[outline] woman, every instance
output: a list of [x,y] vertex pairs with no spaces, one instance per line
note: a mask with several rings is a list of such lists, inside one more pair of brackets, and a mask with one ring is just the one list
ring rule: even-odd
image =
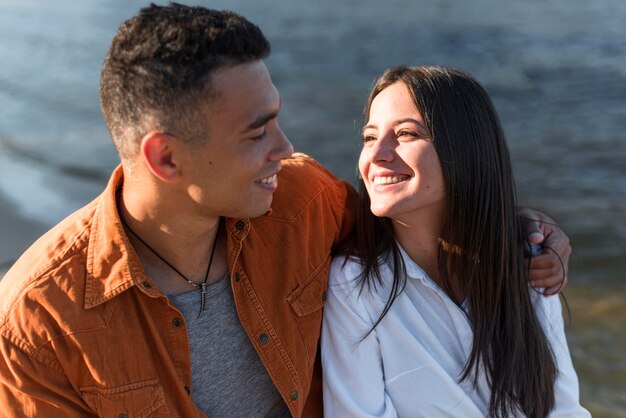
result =
[[487,94],[473,79],[458,71],[437,67],[398,67],[386,71],[374,86],[367,103],[359,168],[362,180],[358,239],[332,264],[322,337],[325,415],[329,417],[418,417],[590,416],[578,403],[578,384],[565,339],[558,296],[546,297],[528,287],[523,261],[524,242],[516,201],[510,158],[498,118]]

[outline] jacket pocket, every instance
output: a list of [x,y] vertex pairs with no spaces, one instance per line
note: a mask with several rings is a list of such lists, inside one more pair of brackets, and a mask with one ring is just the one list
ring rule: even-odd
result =
[[105,388],[93,386],[81,388],[83,398],[88,405],[97,413],[99,417],[117,417],[138,418],[151,417],[149,418],[171,417],[166,405],[163,390],[158,384],[158,379],[153,379],[115,387],[109,387]]
[[287,301],[290,305],[295,317],[295,322],[298,328],[303,345],[303,350],[295,355],[299,356],[303,355],[306,356],[308,366],[311,367],[315,358],[321,329],[322,309],[325,303],[328,280],[328,262],[323,262],[311,275],[288,296]]
[[294,312],[299,317],[303,317],[321,309],[325,304],[327,285],[328,287],[328,262],[323,262],[320,266],[313,271],[305,281],[301,284],[288,296],[287,300]]

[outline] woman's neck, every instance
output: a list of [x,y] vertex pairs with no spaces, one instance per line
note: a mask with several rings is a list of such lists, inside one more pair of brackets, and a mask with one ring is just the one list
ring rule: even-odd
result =
[[409,257],[417,264],[434,280],[438,282],[439,278],[438,265],[438,238],[440,235],[440,227],[435,227],[431,224],[424,224],[420,222],[416,222],[411,224],[397,220],[393,220],[393,225],[395,237],[397,241],[402,247]]
[[421,216],[419,215],[410,217],[408,221],[396,219],[392,221],[394,230],[395,238],[410,258],[424,270],[428,276],[444,290],[455,303],[460,304],[465,300],[466,295],[461,282],[455,277],[449,277],[450,283],[444,283],[444,279],[441,275],[439,269],[439,250],[442,227],[441,210],[427,216]]

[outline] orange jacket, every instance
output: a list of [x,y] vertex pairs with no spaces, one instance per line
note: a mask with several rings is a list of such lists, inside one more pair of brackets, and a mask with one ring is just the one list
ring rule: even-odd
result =
[[[63,221],[37,241],[15,264],[0,283],[0,409],[3,417],[81,417],[86,416],[127,417],[189,417],[204,416],[192,403],[190,359],[186,326],[181,314],[155,286],[144,270],[121,225],[116,208],[116,191],[124,180],[119,166],[102,195]],[[226,219],[227,253],[232,289],[240,320],[272,379],[294,416],[322,417],[321,370],[316,360],[331,248],[348,235],[353,227],[354,191],[346,182],[340,181],[309,157],[299,154],[284,163],[270,213],[256,219]]]

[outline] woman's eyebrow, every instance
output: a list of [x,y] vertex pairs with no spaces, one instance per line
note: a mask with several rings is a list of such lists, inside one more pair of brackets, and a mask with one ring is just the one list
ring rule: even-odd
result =
[[425,129],[426,129],[426,127],[422,121],[412,118],[403,118],[396,121],[395,120],[394,126],[397,125],[408,122],[413,123],[419,126],[420,128]]
[[[417,125],[422,129],[426,129],[426,127],[423,122],[413,118],[404,118],[394,121],[393,125],[396,126],[403,123],[410,122],[408,123],[413,123]],[[369,125],[365,125],[362,129],[364,131],[371,128],[376,128],[376,126],[372,124],[367,124]]]

